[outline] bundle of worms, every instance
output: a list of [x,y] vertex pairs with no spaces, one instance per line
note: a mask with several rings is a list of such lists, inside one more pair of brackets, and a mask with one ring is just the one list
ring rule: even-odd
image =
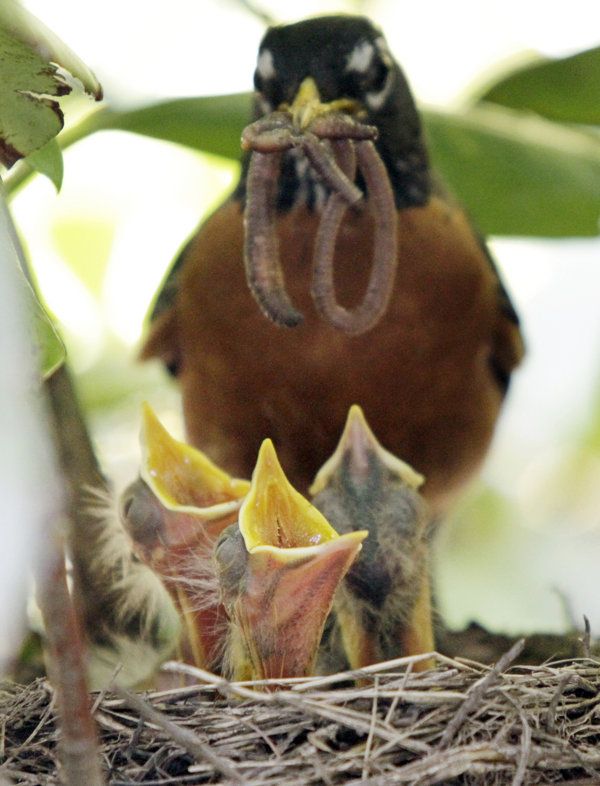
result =
[[[247,196],[245,214],[245,264],[248,286],[264,314],[276,324],[293,327],[301,323],[304,317],[292,304],[285,287],[276,229],[276,204],[282,159],[285,152],[292,149],[300,150],[329,191],[315,237],[311,293],[318,314],[332,325],[350,335],[359,335],[374,327],[385,313],[392,291],[397,261],[397,220],[393,192],[385,166],[374,144],[378,130],[341,111],[318,114],[305,128],[298,128],[289,111],[275,111],[246,127],[242,136],[242,148],[251,151],[247,180]],[[337,302],[334,284],[334,259],[336,239],[346,212],[351,207],[363,207],[365,202],[374,219],[374,236],[371,267],[367,287],[361,303],[350,311]],[[358,170],[366,186],[367,198],[354,182]]]

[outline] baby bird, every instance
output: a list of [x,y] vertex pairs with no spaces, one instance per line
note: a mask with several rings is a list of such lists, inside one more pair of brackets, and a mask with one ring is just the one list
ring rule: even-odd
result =
[[228,652],[229,665],[227,671],[235,679],[272,679],[307,676],[312,674],[326,619],[331,609],[335,591],[360,551],[367,532],[353,529],[340,536],[314,506],[291,486],[283,472],[271,441],[265,440],[260,449],[249,492],[240,509],[239,524],[224,531],[216,546],[215,557],[223,602],[231,622]]
[[124,529],[109,494],[95,490],[88,509],[87,526],[69,535],[69,555],[76,573],[77,605],[81,616],[87,651],[88,686],[90,690],[104,690],[115,675],[122,686],[140,685],[150,680],[162,662],[173,654],[181,634],[180,614],[159,576],[134,553],[131,541]]
[[220,601],[212,560],[213,547],[221,532],[237,519],[240,505],[250,486],[247,481],[232,478],[207,459],[201,452],[172,438],[161,424],[149,406],[144,406],[141,438],[142,460],[140,477],[129,486],[122,496],[121,515],[124,527],[131,537],[135,553],[162,581],[173,598],[181,616],[185,633],[180,646],[179,656],[188,662],[210,670],[218,670],[223,654],[227,624],[226,616]]
[[350,409],[342,436],[335,452],[318,473],[310,490],[313,503],[341,534],[365,529],[369,534],[360,553],[341,584],[336,596],[334,608],[347,660],[351,668],[358,669],[373,663],[402,656],[433,651],[429,567],[430,517],[425,503],[418,490],[424,478],[381,446],[367,423],[360,407],[355,405]]

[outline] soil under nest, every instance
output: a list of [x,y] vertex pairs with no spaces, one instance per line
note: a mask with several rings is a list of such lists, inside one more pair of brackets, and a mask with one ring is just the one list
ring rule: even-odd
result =
[[[547,663],[541,666],[511,665],[521,653],[517,645],[491,668],[467,659],[440,656],[437,668],[419,674],[412,669],[418,658],[405,658],[365,670],[360,688],[349,682],[349,674],[284,682],[282,692],[264,692],[257,683],[234,685],[207,674],[208,683],[143,694],[102,694],[94,698],[107,782],[112,786],[224,783],[241,783],[258,786],[310,784],[380,786],[391,784],[446,784],[543,784],[566,783],[575,786],[600,784],[600,660],[589,657]],[[47,681],[39,680],[26,687],[5,683],[0,690],[0,783],[3,776],[11,783],[43,786],[60,783],[53,692]]]

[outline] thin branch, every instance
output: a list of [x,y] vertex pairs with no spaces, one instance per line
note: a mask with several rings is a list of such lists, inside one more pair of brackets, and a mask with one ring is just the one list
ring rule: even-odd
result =
[[260,5],[252,0],[232,0],[235,4],[240,6],[262,22],[267,26],[271,26],[277,23],[277,18]]
[[40,587],[38,602],[43,614],[50,657],[49,669],[56,692],[61,720],[61,734],[59,743],[62,761],[68,786],[102,786],[104,782],[99,763],[96,731],[90,711],[90,702],[86,684],[82,641],[79,622],[67,586],[63,549],[56,543],[47,580]]
[[228,759],[217,754],[195,734],[188,729],[182,727],[172,721],[165,715],[157,710],[139,696],[116,685],[114,690],[122,697],[126,704],[136,711],[143,719],[163,729],[176,743],[180,745],[198,761],[206,761],[218,772],[236,783],[243,783],[243,778],[234,768]]
[[480,704],[487,691],[498,682],[502,673],[510,666],[523,650],[525,640],[521,639],[514,644],[497,662],[491,670],[480,680],[471,687],[465,700],[446,728],[440,741],[439,748],[442,750],[448,747],[461,726]]
[[584,615],[583,617],[584,621],[584,631],[583,635],[581,639],[584,655],[585,657],[590,658],[591,656],[591,626],[588,617]]

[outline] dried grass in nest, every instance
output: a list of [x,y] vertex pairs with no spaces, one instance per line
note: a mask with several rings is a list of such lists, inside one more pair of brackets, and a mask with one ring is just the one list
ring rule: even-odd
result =
[[[108,694],[97,697],[95,714],[101,733],[103,763],[111,786],[223,783],[243,783],[253,786],[309,784],[379,786],[391,784],[447,784],[569,784],[573,786],[600,784],[600,661],[589,657],[537,666],[509,666],[519,653],[518,644],[492,668],[469,660],[439,656],[437,668],[418,674],[411,669],[420,658],[404,658],[363,671],[364,687],[349,684],[349,673],[321,678],[284,681],[284,690],[276,693],[258,692],[257,683],[229,684],[209,674],[206,683],[143,695]],[[0,782],[3,776],[19,784],[58,784],[52,690],[42,679],[27,687],[6,685],[0,693],[0,716],[2,723]]]

